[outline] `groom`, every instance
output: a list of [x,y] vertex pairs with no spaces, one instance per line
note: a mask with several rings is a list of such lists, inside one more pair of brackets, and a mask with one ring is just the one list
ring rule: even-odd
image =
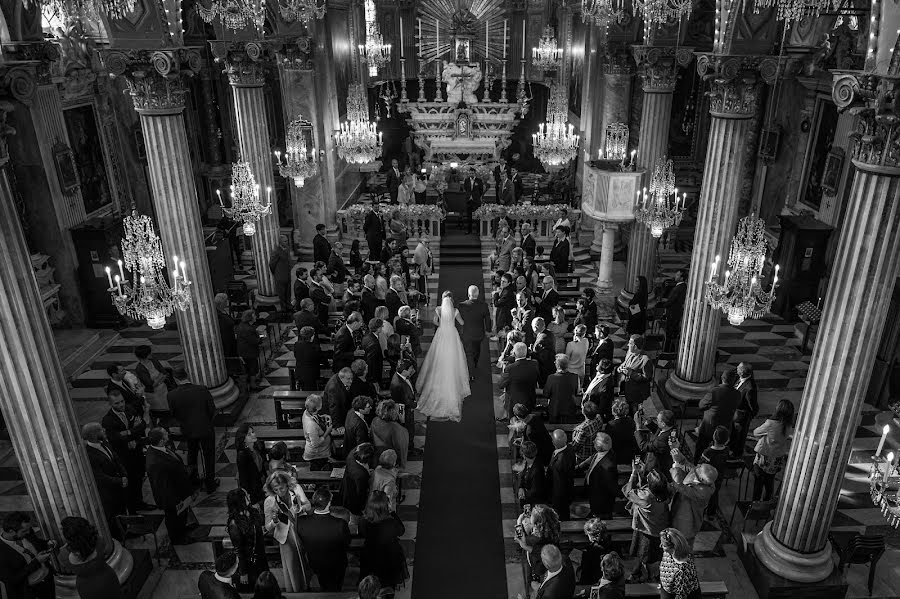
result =
[[461,337],[466,355],[472,362],[470,369],[470,382],[475,379],[473,372],[477,368],[480,356],[482,341],[487,331],[492,328],[489,310],[487,304],[479,298],[479,288],[472,284],[468,289],[468,299],[460,303],[458,308],[463,321]]

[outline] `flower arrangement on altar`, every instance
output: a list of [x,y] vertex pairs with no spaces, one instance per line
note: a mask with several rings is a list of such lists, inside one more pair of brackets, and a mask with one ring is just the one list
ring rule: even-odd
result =
[[566,204],[534,205],[519,204],[521,205],[506,206],[494,203],[485,203],[473,212],[473,217],[480,219],[492,219],[498,217],[503,213],[507,216],[515,220],[557,219],[562,216],[563,211],[571,208]]
[[[402,220],[443,220],[444,216],[439,206],[431,204],[412,204],[406,205],[376,204],[374,207],[376,213],[383,218],[390,216],[395,210],[398,214],[398,217]],[[353,204],[346,209],[345,212],[348,218],[357,223],[362,223],[370,208],[370,204]]]

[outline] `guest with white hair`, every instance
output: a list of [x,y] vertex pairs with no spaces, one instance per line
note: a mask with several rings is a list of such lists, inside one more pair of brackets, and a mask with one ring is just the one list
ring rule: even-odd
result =
[[619,495],[618,476],[618,470],[612,445],[612,438],[604,432],[597,432],[594,438],[594,447],[595,453],[588,459],[577,465],[576,470],[585,471],[585,487],[589,500],[591,515],[605,519],[611,518],[616,499]]
[[536,388],[539,377],[539,368],[537,362],[528,358],[528,347],[525,343],[519,342],[513,346],[513,353],[514,361],[507,366],[501,377],[500,388],[506,392],[506,413],[511,414],[510,406],[517,404],[525,405],[529,412],[534,410],[536,403]]

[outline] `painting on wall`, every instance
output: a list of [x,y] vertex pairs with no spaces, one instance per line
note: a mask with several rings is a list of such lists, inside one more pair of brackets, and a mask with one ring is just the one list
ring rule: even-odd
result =
[[838,114],[836,106],[829,99],[819,98],[816,105],[814,135],[811,135],[806,154],[804,183],[801,187],[802,191],[799,197],[804,204],[817,210],[821,207],[822,197],[826,190],[822,183],[829,183],[824,180],[828,163],[828,155],[833,143],[838,120]]
[[57,142],[53,148],[53,155],[59,183],[62,192],[67,195],[72,194],[79,186],[79,177],[72,150],[64,142]]
[[568,55],[569,95],[568,100],[570,112],[580,118],[581,114],[582,92],[584,81],[585,43],[587,28],[578,17],[572,25],[572,42],[571,49]]
[[347,92],[351,77],[352,60],[348,8],[329,7],[329,13],[327,21],[331,29],[333,60],[338,106],[340,121],[345,120],[347,109]]
[[101,139],[93,104],[86,104],[63,110],[64,118],[79,180],[85,212],[88,217],[100,210],[111,206],[113,200],[110,189],[102,147]]

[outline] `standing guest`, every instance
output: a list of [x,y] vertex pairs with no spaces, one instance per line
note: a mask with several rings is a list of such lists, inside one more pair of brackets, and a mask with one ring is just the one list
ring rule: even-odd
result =
[[[384,275],[385,271],[385,264],[376,264],[373,269],[375,280],[375,296],[383,306],[386,296],[389,287],[388,282]],[[394,254],[395,241],[390,240],[383,256],[385,262],[391,258]]]
[[158,427],[150,430],[148,434],[149,446],[146,457],[146,469],[151,489],[157,506],[163,510],[166,527],[172,545],[189,544],[196,541],[187,535],[187,519],[192,501],[193,489],[188,471],[179,456],[169,448],[169,435],[166,429]]
[[374,318],[382,320],[382,325],[377,334],[383,352],[387,349],[387,340],[390,335],[394,334],[395,330],[393,325],[394,319],[389,318],[389,312],[387,306],[379,306],[375,308]]
[[396,204],[399,188],[403,177],[399,168],[399,164],[397,159],[391,159],[391,167],[387,173],[386,184],[390,197],[391,204]]
[[368,366],[364,359],[357,359],[352,362],[350,367],[353,375],[353,379],[348,394],[348,398],[354,398],[361,396],[373,397],[377,396],[377,389],[374,383],[368,383]]
[[[399,210],[394,209],[390,213],[390,217],[387,226],[388,232],[394,242],[395,242],[391,249],[391,254],[387,257],[389,258],[400,253],[399,247],[407,247],[408,237],[406,226],[399,214]],[[383,259],[382,262],[388,262]]]
[[468,298],[459,304],[459,309],[463,322],[461,334],[464,349],[467,357],[470,361],[470,380],[474,380],[474,373],[478,366],[480,359],[482,342],[486,334],[491,328],[491,318],[487,304],[479,298],[480,290],[476,285],[470,285],[467,290]]
[[647,327],[647,319],[648,285],[646,277],[638,275],[635,281],[635,290],[634,294],[629,302],[628,311],[629,309],[628,320],[626,327],[626,333],[630,335],[643,335]]
[[532,234],[530,222],[521,224],[521,237],[520,246],[527,257],[533,260],[535,256],[536,242]]
[[287,592],[301,592],[307,590],[307,580],[311,574],[306,572],[301,558],[302,554],[296,529],[298,517],[302,514],[311,511],[311,505],[303,490],[288,473],[279,470],[271,473],[266,482],[265,488],[267,496],[264,502],[264,528],[267,533],[271,533],[279,547],[284,579],[284,587]]
[[511,311],[516,307],[516,301],[512,275],[505,273],[501,276],[499,291],[494,292],[493,303],[496,310],[495,323],[496,331],[506,333],[513,325],[513,319]]
[[673,498],[670,508],[671,516],[671,525],[681,531],[687,540],[689,548],[693,546],[693,542],[703,523],[705,514],[710,500],[715,491],[715,483],[718,478],[718,472],[708,464],[702,464],[695,466],[686,459],[677,448],[673,447],[672,454],[675,461],[672,471],[673,482],[669,485]]
[[404,305],[408,305],[407,295],[404,286],[402,277],[397,275],[392,275],[390,279],[390,287],[387,292],[385,298],[385,305],[388,310],[388,322],[393,322],[397,315],[399,308]]
[[653,367],[650,358],[644,351],[645,338],[636,334],[629,337],[628,348],[625,358],[618,368],[621,378],[620,388],[629,404],[639,407],[650,395]]
[[138,363],[135,369],[135,374],[143,385],[144,396],[149,406],[151,420],[157,420],[166,416],[168,412],[167,394],[168,390],[167,384],[168,372],[155,357],[152,357],[152,349],[150,345],[140,345],[134,348],[134,354],[137,359]]
[[34,532],[31,517],[26,513],[15,511],[6,514],[2,521],[2,532],[0,532],[0,581],[5,586],[6,596],[10,599],[51,599],[55,598],[54,577],[50,566],[54,552],[53,547],[48,542],[38,538]]
[[278,471],[282,471],[295,478],[296,478],[297,468],[287,460],[288,454],[286,442],[280,441],[274,444],[268,451],[268,474]]
[[550,321],[552,317],[553,308],[559,304],[560,298],[559,294],[555,287],[555,283],[554,278],[546,275],[543,279],[543,291],[540,297],[535,297],[534,302],[537,306],[537,315],[545,319],[545,321]]
[[365,360],[368,368],[366,382],[373,384],[382,384],[384,356],[378,336],[383,323],[379,318],[372,318],[368,324],[368,331],[362,338],[360,345],[361,349],[365,352]]
[[509,170],[505,158],[500,157],[497,164],[493,170],[493,176],[495,183],[496,199],[496,203],[502,204],[501,197],[501,179],[506,176],[508,176]]
[[343,244],[337,241],[327,258],[326,267],[326,273],[330,280],[339,284],[344,284],[350,273],[344,262],[342,253],[343,249]]
[[583,323],[575,326],[574,331],[573,340],[567,343],[565,353],[569,361],[569,371],[577,375],[580,388],[584,380],[586,371],[586,360],[589,347],[589,342],[586,336],[587,329]]
[[595,375],[589,383],[582,397],[582,401],[589,400],[596,404],[601,417],[604,422],[608,422],[612,417],[611,411],[615,393],[615,375],[611,360],[603,358],[600,362]]
[[251,504],[255,505],[259,504],[264,500],[265,494],[263,489],[266,477],[266,468],[264,446],[257,438],[254,429],[250,424],[245,422],[240,425],[235,434],[235,443],[238,486],[247,491]]
[[368,497],[370,478],[370,467],[374,454],[374,446],[370,443],[362,443],[350,452],[347,457],[344,477],[342,479],[340,496],[344,507],[352,514],[357,517],[361,516]]
[[124,594],[115,572],[103,557],[99,556],[96,549],[98,538],[98,531],[90,522],[80,517],[65,517],[61,522],[61,531],[69,551],[69,562],[75,566],[75,587],[81,599],[124,599]]
[[343,422],[332,419],[330,422],[318,414],[323,404],[320,395],[309,395],[306,400],[302,420],[305,443],[303,459],[310,462],[310,471],[320,471],[325,469],[328,465],[332,449],[332,440],[331,435],[333,428],[333,422]]
[[398,503],[401,503],[400,484],[398,477],[399,471],[397,465],[398,458],[397,452],[392,449],[387,449],[379,455],[376,468],[372,471],[370,483],[370,490],[383,492],[387,495],[389,503],[390,512],[396,512]]
[[549,257],[550,262],[552,263],[557,274],[567,274],[569,271],[569,264],[571,249],[570,243],[567,237],[568,232],[562,226],[554,228],[555,237],[554,244],[551,250]]
[[[713,434],[713,440],[711,445],[703,451],[700,461],[701,464],[708,464],[715,468],[718,473],[724,473],[727,467],[727,462],[730,454],[728,446],[729,440],[729,430],[723,426],[718,426]],[[714,518],[718,510],[718,495],[724,477],[720,475],[715,482],[715,491],[709,501],[706,514],[710,518]]]
[[540,276],[537,268],[534,263],[534,257],[530,256],[526,253],[523,258],[523,275],[526,280],[526,284],[527,288],[532,294],[537,292],[540,280]]
[[591,288],[586,288],[582,290],[582,296],[576,302],[577,316],[576,314],[575,324],[584,324],[589,334],[593,334],[598,322],[597,307],[595,300],[595,291]]
[[378,260],[382,252],[382,244],[385,238],[385,232],[384,225],[379,215],[375,210],[375,205],[370,203],[369,210],[366,214],[364,221],[363,230],[369,251],[368,260],[371,261]]
[[417,289],[424,299],[424,303],[428,304],[428,290],[427,283],[428,277],[433,273],[433,256],[429,246],[430,238],[426,235],[419,236],[419,242],[413,253],[413,262],[416,267],[419,276]]
[[740,403],[735,411],[731,426],[731,430],[729,446],[733,455],[738,456],[743,456],[747,437],[751,421],[755,418],[759,411],[759,407],[757,394],[758,388],[753,373],[753,368],[751,364],[746,362],[740,362],[736,368],[738,379],[734,387],[742,397]]
[[701,595],[700,584],[692,554],[692,545],[677,528],[672,527],[662,531],[660,535],[660,541],[663,554],[660,565],[660,599],[700,599]]
[[406,468],[409,444],[409,433],[401,420],[398,404],[393,399],[387,399],[379,402],[376,409],[376,415],[372,422],[371,428],[372,440],[375,450],[376,459],[383,451],[393,450],[397,453],[401,469]]
[[235,334],[235,323],[229,312],[229,300],[227,294],[223,293],[219,293],[214,296],[214,301],[224,355],[226,357],[235,357],[237,353]]
[[363,287],[361,293],[360,305],[362,318],[367,321],[375,316],[375,311],[378,306],[382,304],[375,294],[375,278],[372,274],[368,274],[363,277]]
[[576,423],[580,418],[576,398],[579,386],[579,381],[577,375],[570,371],[568,358],[563,354],[557,354],[555,358],[556,372],[548,377],[543,388],[543,394],[548,400],[549,423]]
[[638,411],[634,413],[635,430],[634,437],[638,447],[638,453],[643,456],[647,470],[656,469],[667,478],[673,462],[670,450],[670,438],[677,438],[674,413],[666,409],[658,412],[655,421],[656,432],[651,432],[650,427],[651,423],[643,419],[643,411]]
[[568,444],[566,433],[560,429],[555,429],[551,436],[554,449],[547,468],[547,476],[550,489],[549,497],[551,506],[558,513],[560,521],[566,521],[570,519],[570,504],[574,500],[575,456],[574,449]]
[[316,310],[316,305],[314,301],[308,297],[299,300],[299,310],[293,314],[293,320],[297,330],[298,331],[307,326],[313,328],[317,333],[321,333],[325,332],[325,327],[319,319]]
[[295,272],[295,280],[293,288],[294,296],[294,307],[296,308],[300,306],[302,301],[310,297],[309,279],[308,270],[303,267],[298,267]]
[[355,337],[357,332],[363,326],[363,316],[358,312],[353,312],[347,319],[346,323],[337,330],[334,337],[332,368],[333,372],[338,372],[344,368],[349,367],[353,360],[365,354],[362,350],[358,349]]
[[471,235],[473,226],[473,213],[480,207],[482,197],[484,193],[484,186],[480,178],[477,177],[475,168],[469,168],[469,174],[464,183],[464,191],[466,198],[466,212],[468,228],[466,233]]
[[129,484],[124,492],[127,509],[134,515],[140,510],[155,509],[144,502],[142,492],[146,466],[144,456],[147,426],[141,415],[134,413],[125,403],[124,399],[118,389],[112,388],[107,395],[110,408],[100,421],[111,447],[126,470]]
[[605,525],[601,519],[595,517],[587,520],[584,524],[583,529],[589,544],[587,548],[582,551],[579,584],[584,585],[597,585],[604,573],[602,565],[604,557],[609,551],[610,536]]
[[226,499],[228,514],[226,529],[238,559],[237,579],[236,586],[241,590],[247,592],[252,589],[259,576],[268,569],[263,531],[264,520],[262,513],[251,502],[251,498],[245,489],[237,488],[228,492]]
[[570,221],[568,214],[568,210],[564,206],[561,210],[561,214],[559,218],[554,222],[553,228],[555,229],[559,227],[565,227],[565,232],[567,236],[570,231],[572,226],[571,219]]
[[270,271],[274,278],[276,290],[282,311],[288,311],[291,305],[290,301],[291,297],[291,273],[292,263],[289,248],[289,241],[287,237],[283,235],[279,237],[279,245],[273,249],[268,266]]
[[657,307],[662,307],[666,309],[665,340],[665,349],[672,349],[680,334],[681,323],[683,315],[687,289],[686,285],[688,276],[688,270],[683,268],[675,272],[675,285],[666,297],[657,303]]
[[612,420],[606,423],[603,429],[612,439],[613,447],[615,451],[617,464],[631,464],[637,452],[637,446],[634,435],[636,427],[635,422],[630,416],[630,409],[627,403],[621,399],[616,399],[611,406]]
[[254,310],[248,309],[243,312],[239,324],[235,327],[237,351],[238,356],[242,359],[249,386],[252,390],[259,390],[261,378],[259,360],[259,350],[261,343],[261,338],[252,324],[257,320]]
[[203,482],[207,493],[212,493],[220,484],[215,475],[216,453],[216,443],[214,419],[217,411],[211,394],[206,387],[190,383],[184,367],[177,367],[174,371],[173,376],[177,386],[168,392],[168,400],[173,417],[177,420],[188,447],[187,462],[192,478],[199,481],[198,453],[202,453],[204,472]]
[[524,254],[520,247],[514,247],[511,252],[511,256],[510,271],[517,274],[517,283],[520,277],[522,280],[522,285],[518,288],[521,290],[527,290],[530,295],[531,291],[527,285],[527,281],[524,276],[524,268],[523,264]]
[[523,342],[517,342],[513,348],[514,361],[508,365],[502,374],[499,386],[506,394],[507,413],[511,413],[510,406],[521,403],[530,413],[536,406],[536,389],[540,375],[537,362],[527,358],[528,347]]
[[516,166],[512,165],[511,164],[509,178],[513,185],[514,197],[514,203],[518,205],[523,195],[524,187],[522,179]]
[[[126,376],[129,372],[119,363],[113,363],[107,367],[107,371],[109,378],[106,388],[107,395],[111,389],[118,389],[126,403],[134,413],[144,416],[146,409],[146,403],[144,400],[143,393],[130,385],[126,380]],[[138,381],[141,389],[140,381]]]
[[515,283],[516,289],[516,293],[524,295],[527,301],[527,304],[532,308],[534,308],[535,298],[534,294],[528,285],[528,282],[525,276],[519,272],[520,270],[513,261],[510,271],[516,274]]
[[570,599],[574,597],[576,582],[574,570],[570,562],[566,559],[555,545],[547,544],[541,550],[541,561],[547,572],[536,593],[536,599]]
[[585,490],[589,499],[590,515],[604,519],[608,519],[612,517],[615,501],[618,496],[618,470],[614,451],[612,449],[612,439],[607,433],[597,432],[594,441],[594,447],[595,453],[588,459],[576,465],[576,470],[585,472]]
[[373,398],[365,395],[356,395],[352,401],[351,408],[346,417],[344,427],[344,446],[348,452],[360,444],[366,442],[371,442],[372,433],[368,421],[368,416],[372,409]]
[[609,337],[610,331],[608,326],[604,324],[598,324],[594,329],[597,340],[596,345],[591,353],[591,360],[595,369],[603,359],[608,359],[612,363],[614,352],[614,345],[612,341]]
[[413,185],[413,203],[418,204],[423,204],[427,203],[427,180],[424,174],[420,173],[415,177]]
[[350,388],[354,378],[351,368],[345,367],[332,376],[326,384],[322,396],[323,403],[327,413],[331,419],[330,425],[340,427],[345,421],[352,399],[350,395]]
[[516,204],[514,185],[505,172],[501,172],[499,182],[497,186],[498,204],[505,206],[511,206]]
[[783,399],[777,403],[774,415],[770,417],[752,432],[754,438],[758,439],[754,449],[755,453],[753,472],[755,479],[753,493],[753,501],[770,500],[773,494],[776,475],[783,470],[787,457],[793,432],[794,413],[794,406],[789,400]]
[[538,457],[544,468],[548,464],[553,451],[553,444],[548,430],[546,424],[538,412],[529,412],[527,408],[521,404],[516,404],[513,408],[513,413],[516,418],[516,423],[523,439],[535,443],[538,451]]
[[548,486],[545,473],[545,463],[538,458],[538,449],[534,442],[526,440],[521,443],[521,452],[523,459],[516,481],[517,493],[517,498],[521,507],[543,503],[548,498]]
[[537,362],[539,367],[539,384],[543,387],[547,378],[554,370],[554,349],[555,343],[552,334],[546,330],[545,322],[543,318],[537,317],[532,320],[531,327],[534,332],[534,339],[531,351],[534,358]]
[[398,191],[397,203],[401,206],[405,206],[415,203],[413,184],[413,179],[411,175],[403,175]]
[[718,426],[731,426],[735,411],[741,403],[741,394],[735,388],[737,377],[736,372],[732,369],[728,369],[721,374],[720,384],[711,390],[700,402],[698,407],[702,411],[703,415],[697,431],[697,442],[695,446],[694,462],[698,463],[703,450],[707,448],[712,440],[713,433]]
[[295,361],[295,378],[300,388],[307,391],[316,390],[321,369],[321,350],[315,329],[309,325],[298,329],[297,340],[294,345],[293,350]]
[[504,227],[500,230],[497,248],[497,270],[511,271],[512,251],[515,246],[515,241],[511,235],[509,227]]
[[349,255],[349,266],[354,269],[354,273],[357,277],[361,274],[361,270],[363,266],[363,261],[360,248],[360,239],[354,239],[351,244]]
[[554,350],[556,354],[566,354],[566,343],[565,335],[570,331],[570,326],[565,317],[565,309],[558,305],[553,307],[552,312],[553,319],[546,324],[547,329],[553,334],[554,340]]
[[639,471],[642,465],[637,458],[633,464],[631,476],[622,491],[631,505],[633,534],[630,552],[638,557],[629,579],[630,583],[649,580],[649,566],[659,561],[661,554],[659,537],[661,532],[668,526],[670,494],[665,477],[655,469],[646,469],[646,484],[640,484]]
[[326,228],[325,224],[320,223],[315,226],[316,233],[313,239],[313,262],[328,262],[329,258],[332,253],[332,247],[326,236]]
[[542,550],[545,545],[559,544],[561,534],[560,523],[556,512],[546,505],[532,505],[530,510],[525,511],[517,518],[516,540],[520,547],[526,552],[527,570],[526,580],[529,581],[532,591],[537,591],[548,570],[540,558]]
[[423,331],[418,319],[418,311],[415,312],[415,317],[412,309],[408,306],[401,306],[398,311],[398,315],[394,322],[394,328],[396,333],[403,337],[407,337],[410,348],[414,356],[421,355],[421,339]]
[[364,540],[364,544],[360,559],[360,577],[364,578],[369,575],[376,575],[383,587],[398,587],[404,584],[409,576],[404,552],[400,543],[400,538],[405,532],[405,527],[395,511],[390,510],[388,495],[378,490],[373,490],[368,499],[362,518],[359,523],[359,531]]
[[126,502],[122,489],[127,489],[129,482],[126,469],[119,458],[108,445],[105,429],[98,423],[93,422],[85,424],[82,428],[81,434],[85,444],[86,452],[97,487],[102,508],[112,536],[122,542],[122,532],[116,518],[126,513]]
[[[417,404],[415,387],[412,378],[416,368],[416,364],[414,360],[407,358],[400,361],[390,384],[390,391],[391,397],[395,404],[404,406],[404,419],[403,423],[408,433],[408,448],[410,453],[416,453],[417,451],[414,446],[415,428],[414,410]],[[405,466],[405,457],[403,462]]]
[[251,599],[283,599],[283,597],[277,578],[268,570],[261,573],[255,582],[254,589],[254,593]]
[[323,326],[327,324],[330,306],[333,301],[332,292],[325,285],[326,281],[322,275],[322,270],[318,265],[311,271],[310,278],[310,297],[316,305],[316,309],[319,319]]
[[603,556],[600,565],[602,576],[599,581],[600,588],[594,599],[625,599],[626,595],[626,589],[625,566],[617,552],[610,552]]
[[574,428],[572,438],[572,444],[576,453],[576,463],[580,463],[592,457],[594,450],[594,441],[597,433],[602,431],[603,426],[603,422],[598,413],[597,405],[590,401],[582,401],[581,410],[584,420]]
[[347,521],[334,515],[330,511],[332,500],[332,492],[324,485],[317,488],[312,498],[312,514],[297,519],[296,525],[297,535],[303,546],[309,561],[310,568],[317,577],[322,592],[340,592],[347,566],[347,551],[350,545],[351,536]]

